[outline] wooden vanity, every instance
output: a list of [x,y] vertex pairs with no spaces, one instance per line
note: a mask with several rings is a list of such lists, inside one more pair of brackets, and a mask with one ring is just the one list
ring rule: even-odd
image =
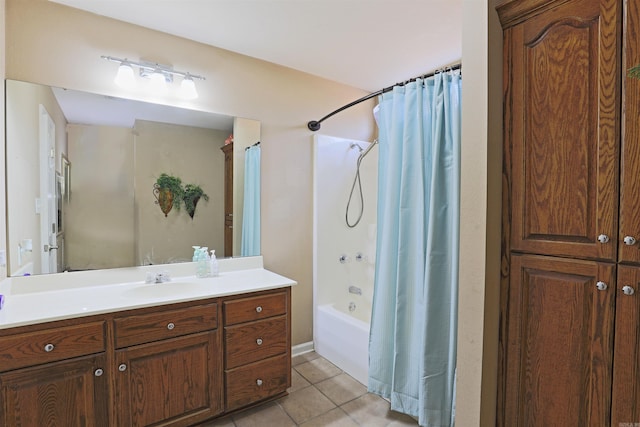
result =
[[[5,426],[161,426],[188,426],[284,395],[291,384],[291,286],[283,286],[278,288],[153,306],[0,329],[0,425]],[[51,301],[61,305],[65,301]]]

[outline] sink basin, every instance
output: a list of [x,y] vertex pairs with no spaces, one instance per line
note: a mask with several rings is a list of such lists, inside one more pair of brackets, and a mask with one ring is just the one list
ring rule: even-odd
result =
[[167,297],[191,294],[195,292],[204,292],[211,287],[204,284],[189,282],[164,282],[166,283],[154,284],[143,284],[127,290],[123,292],[123,297]]

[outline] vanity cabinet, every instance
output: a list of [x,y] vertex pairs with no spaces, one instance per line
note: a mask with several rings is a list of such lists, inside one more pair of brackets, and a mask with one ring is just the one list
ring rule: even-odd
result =
[[41,426],[48,425],[71,426],[109,426],[109,397],[107,360],[105,354],[105,321],[97,321],[84,324],[69,324],[65,321],[61,325],[36,328],[29,327],[3,331],[0,335],[0,426]]
[[286,389],[291,386],[290,288],[247,297],[230,298],[223,301],[225,354],[224,360],[225,374],[225,410],[229,411],[258,402],[264,399],[286,393]]
[[142,308],[60,321],[0,330],[0,426],[24,427],[59,426],[191,426],[232,411],[283,395],[291,384],[291,289],[287,287],[271,290]]
[[116,350],[114,367],[117,408],[116,412],[120,426],[145,426],[163,423],[167,425],[188,425],[211,418],[222,412],[222,376],[220,332],[218,328],[217,302],[200,305],[191,305],[181,308],[154,308],[151,312],[133,315],[125,314],[114,319],[114,334]]

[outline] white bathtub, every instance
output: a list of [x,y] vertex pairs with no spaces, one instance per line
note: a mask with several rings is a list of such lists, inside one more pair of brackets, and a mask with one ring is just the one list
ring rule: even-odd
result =
[[[369,324],[349,314],[338,309],[332,303],[316,307],[314,345],[315,351],[354,378],[366,386],[368,381],[368,356]],[[368,316],[364,312],[363,317]]]

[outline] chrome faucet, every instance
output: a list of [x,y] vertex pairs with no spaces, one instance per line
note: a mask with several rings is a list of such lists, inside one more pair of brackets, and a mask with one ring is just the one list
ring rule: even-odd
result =
[[170,275],[168,271],[163,271],[165,272],[157,272],[155,273],[151,272],[147,272],[145,283],[153,283],[158,284],[170,281],[171,280]]

